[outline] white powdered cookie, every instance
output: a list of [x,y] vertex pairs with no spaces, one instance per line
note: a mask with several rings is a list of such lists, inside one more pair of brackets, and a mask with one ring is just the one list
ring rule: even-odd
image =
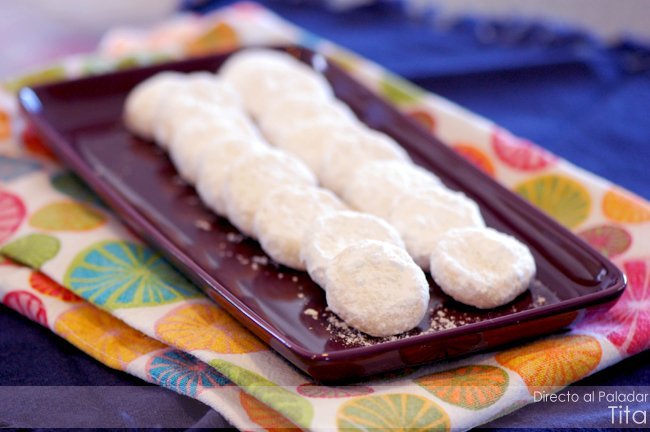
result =
[[269,105],[268,109],[261,113],[259,119],[260,128],[269,141],[275,145],[281,147],[285,137],[289,136],[297,130],[314,123],[351,123],[357,121],[353,112],[344,104],[335,99],[328,100],[311,98],[301,94],[292,94],[281,98]]
[[146,139],[153,139],[154,129],[153,123],[158,107],[160,100],[167,95],[176,91],[183,86],[183,75],[175,72],[161,72],[141,82],[131,90],[125,102],[124,115],[124,120],[129,130]]
[[199,119],[195,118],[178,124],[174,129],[173,135],[168,146],[169,155],[177,170],[182,177],[191,184],[196,184],[199,164],[203,157],[204,153],[208,151],[211,146],[225,139],[239,138],[251,141],[257,140],[254,130],[249,128],[248,120],[242,116],[238,115],[223,114],[219,116],[211,116],[207,119]]
[[365,240],[376,240],[390,243],[401,248],[405,247],[397,231],[384,220],[373,215],[351,211],[338,211],[318,217],[313,221],[302,240],[301,253],[301,258],[304,263],[311,278],[323,288],[325,288],[325,273],[333,258],[350,245]]
[[[270,71],[277,70],[284,71],[296,67],[308,67],[301,64],[289,54],[276,50],[261,48],[249,48],[233,54],[223,63],[218,72],[219,76],[226,81],[238,84],[249,79],[250,75],[264,71]],[[233,86],[238,87],[238,85]]]
[[225,216],[226,212],[225,203],[223,196],[223,188],[229,172],[239,159],[255,151],[262,151],[268,147],[264,142],[248,138],[226,138],[217,140],[211,145],[204,149],[198,160],[196,190],[205,205],[221,216]]
[[245,234],[249,235],[253,234],[253,219],[261,204],[262,199],[275,189],[286,184],[297,184],[316,185],[316,179],[310,170],[298,159],[284,152],[273,149],[269,149],[247,155],[240,159],[232,168],[228,174],[223,189],[223,197],[225,202],[226,212],[230,221]]
[[528,288],[536,272],[535,261],[527,246],[513,237],[489,228],[462,228],[449,231],[439,238],[436,246],[431,255],[430,265],[432,277],[444,292],[459,302],[482,309],[494,308],[509,303]]
[[270,73],[258,79],[258,83],[254,87],[257,91],[257,95],[244,100],[247,110],[253,115],[257,117],[273,103],[281,97],[289,92],[293,92],[302,94],[314,99],[324,99],[328,100],[332,98],[332,91],[328,84],[321,76],[316,74],[311,71],[308,72],[298,69],[291,71]]
[[395,335],[410,330],[419,324],[427,311],[429,299],[429,288],[424,273],[412,260],[405,250],[389,243],[372,240],[367,240],[350,245],[338,254],[332,261],[326,272],[326,297],[329,308],[350,325],[372,336],[381,337]]
[[355,173],[350,182],[344,189],[342,193],[343,199],[354,208],[386,219],[390,214],[395,198],[405,193],[440,186],[441,182],[437,177],[428,171],[411,163],[392,160],[384,160],[366,163]]
[[478,205],[463,194],[439,187],[435,187],[428,190],[405,194],[398,196],[389,215],[388,220],[397,230],[406,244],[406,248],[417,264],[427,271],[431,253],[436,248],[439,237],[454,228],[475,227],[485,227]]
[[306,65],[296,60],[288,54],[279,51],[264,49],[248,49],[232,55],[224,64],[218,74],[236,89],[240,96],[247,111],[256,116],[267,110],[270,105],[288,93],[302,94],[307,97],[325,99],[331,98],[332,92],[331,88],[325,79]]
[[253,229],[255,234],[266,253],[277,262],[295,269],[304,270],[305,268],[300,252],[302,240],[307,230],[315,218],[334,211],[344,209],[345,205],[331,192],[327,190],[307,185],[287,185],[276,189],[263,198],[259,209],[255,215]]
[[330,118],[326,118],[303,126],[285,134],[281,140],[271,141],[274,145],[294,155],[303,161],[313,172],[318,173],[329,147],[334,144],[337,136],[355,135],[355,127],[346,122],[333,122]]
[[392,139],[385,134],[359,126],[342,131],[335,131],[329,134],[331,140],[328,144],[319,168],[317,174],[322,185],[340,195],[361,166],[372,161],[387,160],[411,161],[404,149]]
[[196,72],[185,75],[185,86],[182,90],[183,93],[198,100],[216,105],[222,107],[228,107],[239,110],[243,109],[242,101],[237,92],[231,85],[210,72]]
[[239,128],[241,132],[251,136],[259,136],[257,130],[251,121],[235,108],[224,107],[202,101],[184,94],[178,94],[169,97],[166,101],[161,103],[154,119],[154,136],[157,144],[164,149],[168,148],[176,132],[190,121],[209,122],[219,122],[219,124],[231,123],[231,128]]

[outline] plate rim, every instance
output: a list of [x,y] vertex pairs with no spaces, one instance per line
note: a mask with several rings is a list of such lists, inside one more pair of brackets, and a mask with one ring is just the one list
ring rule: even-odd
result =
[[[21,110],[26,114],[29,121],[45,138],[60,159],[106,200],[121,222],[132,228],[148,242],[150,242],[186,276],[204,290],[207,285],[212,293],[205,293],[222,306],[240,322],[239,313],[246,322],[242,324],[286,358],[287,351],[302,360],[303,367],[288,359],[311,377],[306,363],[313,366],[352,361],[360,358],[370,358],[378,355],[428,343],[441,339],[479,332],[563,314],[610,303],[620,297],[627,286],[626,277],[608,258],[601,255],[591,246],[533,206],[525,202],[543,217],[544,222],[550,222],[570,234],[574,242],[578,242],[580,247],[596,257],[601,265],[607,270],[606,278],[611,284],[596,291],[554,303],[448,329],[382,342],[371,346],[350,347],[329,353],[313,352],[287,338],[280,329],[260,316],[219,282],[212,277],[181,250],[114,188],[94,171],[72,144],[51,124],[44,118],[41,104],[33,104],[40,92],[84,81],[88,82],[138,73],[149,75],[161,70],[192,70],[192,64],[229,55],[248,46],[229,51],[201,57],[179,60],[56,82],[20,89],[18,95]],[[454,153],[467,168],[479,172],[491,183],[520,199],[517,195]],[[297,51],[311,55],[323,55],[309,48],[298,45],[268,46],[267,47]],[[377,95],[383,102],[416,127],[422,129],[420,125],[397,110],[395,106]],[[219,301],[214,295],[218,295],[226,304]],[[336,62],[328,61],[336,67]],[[274,341],[280,342],[280,348]]]

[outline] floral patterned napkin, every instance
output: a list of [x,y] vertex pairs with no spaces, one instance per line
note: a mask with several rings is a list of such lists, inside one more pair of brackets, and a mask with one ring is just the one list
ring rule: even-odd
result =
[[[303,31],[253,3],[239,3],[204,17],[183,17],[148,31],[117,30],[107,35],[97,56],[75,58],[8,84],[0,97],[0,149],[0,252],[11,260],[0,266],[0,299],[6,304],[57,333],[107,365],[200,399],[221,412],[238,428],[300,427],[313,430],[378,427],[469,428],[503,415],[533,401],[532,392],[540,387],[557,389],[650,347],[650,244],[640,240],[650,238],[650,206],[645,201],[577,167],[443,99],[412,86],[366,60]],[[173,269],[163,258],[131,235],[80,181],[43,156],[47,151],[18,115],[12,90],[25,83],[62,79],[170,58],[209,53],[242,45],[281,42],[301,43],[327,54],[360,80],[429,128],[431,132],[500,182],[547,212],[618,263],[628,276],[629,288],[610,312],[592,313],[570,331],[507,350],[408,370],[382,379],[347,387],[319,387],[259,341]]]

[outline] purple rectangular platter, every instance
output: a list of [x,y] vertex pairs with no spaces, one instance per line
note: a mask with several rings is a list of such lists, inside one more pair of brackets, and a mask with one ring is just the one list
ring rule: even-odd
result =
[[[299,47],[279,47],[322,72],[340,98],[369,126],[390,135],[407,150],[415,162],[437,174],[449,188],[463,191],[478,203],[488,225],[511,234],[529,246],[537,263],[537,278],[528,291],[506,306],[484,312],[456,303],[431,282],[431,311],[415,330],[389,341],[356,336],[333,325],[323,291],[304,273],[281,267],[268,260],[256,241],[242,237],[234,227],[202,206],[193,188],[179,181],[172,163],[156,146],[129,133],[122,122],[122,106],[127,93],[138,83],[161,70],[216,71],[229,54],[220,55],[124,71],[21,90],[20,101],[31,122],[55,153],[107,202],[128,225],[163,253],[168,259],[246,327],[300,369],[315,379],[328,383],[357,380],[369,376],[472,353],[554,332],[572,323],[588,308],[608,307],[624,292],[625,278],[612,263],[554,221],[482,173],[397,110],[349,76],[345,71],[309,50]],[[304,312],[310,308],[318,312],[316,317]]]

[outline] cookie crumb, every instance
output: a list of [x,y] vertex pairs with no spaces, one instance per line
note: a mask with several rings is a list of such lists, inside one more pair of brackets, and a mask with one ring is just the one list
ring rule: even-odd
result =
[[233,243],[240,243],[242,240],[243,242],[244,237],[243,235],[238,233],[230,232],[231,233],[227,233],[226,238],[228,242]]
[[268,257],[262,255],[260,256],[253,256],[251,259],[253,263],[264,266],[268,265],[269,261]]
[[248,265],[250,262],[250,260],[244,256],[240,254],[238,254],[237,253],[236,258],[242,266],[243,265]]
[[312,319],[317,320],[318,318],[318,313],[315,309],[311,308],[310,308],[303,310],[303,314],[304,314],[311,317]]
[[417,328],[401,334],[385,337],[373,337],[362,332],[350,326],[333,313],[327,309],[323,316],[327,323],[326,329],[332,334],[334,338],[346,346],[369,346],[381,343],[403,339],[420,334],[427,334],[450,329],[474,322],[465,315],[459,319],[455,313],[452,319],[445,308],[436,310],[431,310],[431,319],[429,323],[429,327],[425,329]]
[[457,327],[458,323],[451,319],[447,316],[447,312],[443,309],[439,309],[431,321],[429,329],[423,333],[429,333],[435,331],[445,330]]
[[200,219],[195,221],[194,226],[203,231],[208,231],[208,232],[212,230],[212,226],[211,223],[205,220]]

